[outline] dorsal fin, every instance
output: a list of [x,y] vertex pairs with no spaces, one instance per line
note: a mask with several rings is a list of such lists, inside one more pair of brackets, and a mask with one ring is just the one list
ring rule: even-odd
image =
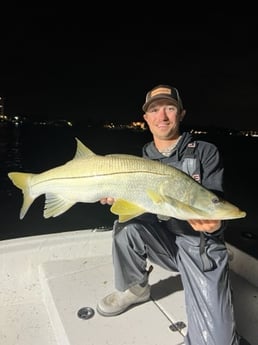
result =
[[97,155],[91,150],[87,147],[76,137],[75,140],[76,138],[77,143],[77,147],[76,152],[74,156],[74,159],[79,159],[88,157]]

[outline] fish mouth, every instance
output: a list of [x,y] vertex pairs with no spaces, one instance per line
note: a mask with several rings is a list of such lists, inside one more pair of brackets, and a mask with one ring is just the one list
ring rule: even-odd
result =
[[211,216],[210,219],[225,220],[229,220],[238,219],[246,217],[246,212],[238,209],[238,210],[233,211],[228,211],[226,210],[220,213],[221,212],[217,213],[216,212],[214,213],[218,215],[217,216],[213,218]]
[[239,211],[233,214],[231,219],[243,218],[246,217],[247,213],[244,211],[239,210]]

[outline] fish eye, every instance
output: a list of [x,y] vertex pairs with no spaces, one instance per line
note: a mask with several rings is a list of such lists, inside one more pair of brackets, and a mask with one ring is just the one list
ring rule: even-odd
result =
[[220,199],[218,198],[213,198],[212,201],[212,203],[216,204],[220,203]]

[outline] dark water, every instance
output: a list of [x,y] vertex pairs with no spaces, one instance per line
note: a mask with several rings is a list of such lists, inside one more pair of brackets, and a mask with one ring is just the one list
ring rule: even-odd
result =
[[[76,147],[75,137],[77,137],[86,145],[96,153],[100,154],[115,153],[128,153],[141,155],[141,148],[151,137],[147,131],[121,130],[111,130],[100,128],[88,128],[84,126],[71,127],[45,126],[37,126],[28,125],[19,127],[0,127],[0,183],[1,223],[0,240],[36,235],[69,231],[91,228],[111,228],[115,217],[109,210],[109,206],[103,206],[98,203],[90,204],[78,203],[65,213],[55,218],[43,219],[44,196],[40,196],[31,206],[23,220],[19,220],[19,214],[22,203],[22,192],[13,185],[7,176],[8,171],[21,171],[38,173],[65,163],[73,157]],[[257,197],[258,193],[257,170],[256,166],[257,160],[258,138],[217,135],[217,136],[206,135],[201,138],[213,142],[219,147],[223,157],[225,168],[225,190],[227,199],[247,212],[247,217],[243,219],[231,220],[225,234],[227,241],[252,255],[258,257],[258,207]]]

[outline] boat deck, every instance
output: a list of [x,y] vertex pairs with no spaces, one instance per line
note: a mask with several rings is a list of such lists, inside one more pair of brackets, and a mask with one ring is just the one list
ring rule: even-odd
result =
[[[1,273],[0,306],[0,345],[7,345],[98,345],[102,344],[111,345],[140,345],[144,344],[153,345],[183,345],[187,326],[183,291],[180,276],[156,266],[150,276],[151,292],[151,299],[147,302],[132,308],[125,313],[115,317],[102,317],[95,310],[98,299],[113,291],[113,278],[111,250],[112,231],[84,230],[1,241],[0,245]],[[228,245],[236,315],[239,333],[252,345],[258,345],[258,263],[256,259],[251,257],[232,246]],[[78,312],[82,307],[94,312],[90,318],[79,317]]]

